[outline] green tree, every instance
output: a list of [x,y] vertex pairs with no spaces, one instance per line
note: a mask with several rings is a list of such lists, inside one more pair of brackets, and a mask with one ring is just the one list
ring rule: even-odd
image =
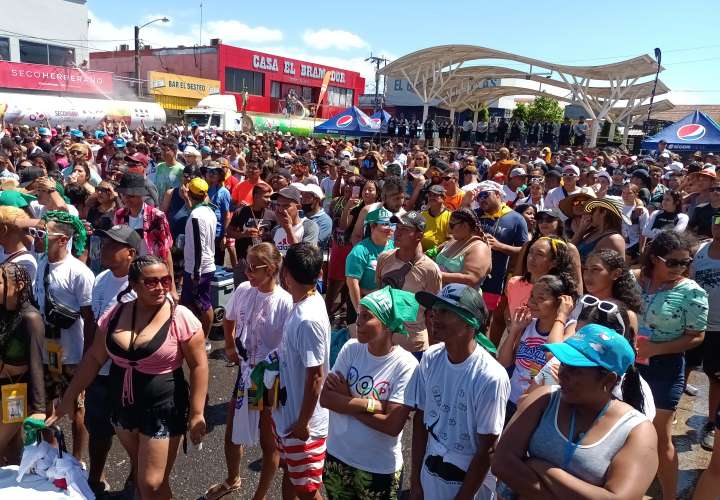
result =
[[558,123],[562,121],[564,112],[557,100],[543,96],[538,96],[527,108],[528,117],[530,121]]
[[484,106],[479,110],[478,115],[478,120],[484,122],[488,122],[489,120],[489,112],[488,107]]
[[515,108],[512,113],[512,120],[520,120],[524,122],[528,122],[529,113],[529,109],[527,105],[523,103],[517,103]]

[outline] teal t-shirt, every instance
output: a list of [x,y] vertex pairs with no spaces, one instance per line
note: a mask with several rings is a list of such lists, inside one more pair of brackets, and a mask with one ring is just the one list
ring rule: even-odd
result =
[[373,243],[370,238],[366,238],[353,247],[346,260],[346,276],[358,279],[359,283],[361,289],[370,290],[375,290],[377,287],[375,274],[378,255],[384,251],[394,248],[393,240],[389,240],[385,246],[379,246]]
[[682,336],[686,330],[703,331],[707,328],[708,306],[708,294],[694,281],[690,279],[685,279],[673,288],[653,294],[647,294],[644,288],[642,292],[643,308],[644,312],[640,318],[640,327],[649,329],[652,333],[651,338],[652,342],[663,342],[676,340]]

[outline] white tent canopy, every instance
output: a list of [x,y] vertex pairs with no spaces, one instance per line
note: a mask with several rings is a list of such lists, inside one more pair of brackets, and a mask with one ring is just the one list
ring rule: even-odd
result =
[[[406,78],[423,103],[423,121],[427,119],[429,104],[439,98],[452,113],[463,106],[470,107],[491,94],[482,92],[483,80],[506,78],[524,79],[549,86],[555,92],[546,92],[541,89],[506,87],[501,96],[520,95],[547,95],[559,100],[570,100],[578,103],[584,108],[592,122],[589,145],[593,146],[596,142],[600,123],[607,118],[614,122],[609,112],[621,103],[625,103],[628,113],[639,108],[652,93],[654,81],[637,82],[642,78],[650,76],[663,69],[647,54],[624,61],[596,66],[573,66],[558,64],[474,45],[445,45],[423,49],[404,56],[390,63],[379,71],[382,75]],[[530,65],[530,72],[499,66],[462,66],[468,62],[488,59],[510,61]],[[658,82],[656,94],[663,94],[669,90],[662,82]],[[549,75],[532,74],[533,67],[550,71]],[[563,90],[569,93],[567,98],[562,97]],[[560,79],[551,78],[555,72]],[[600,81],[602,85],[590,85]],[[462,97],[470,93],[473,97]]]

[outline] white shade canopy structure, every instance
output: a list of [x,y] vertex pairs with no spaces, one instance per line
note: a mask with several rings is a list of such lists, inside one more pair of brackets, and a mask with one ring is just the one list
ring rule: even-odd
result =
[[[474,45],[445,45],[423,49],[406,55],[390,63],[380,70],[381,75],[406,78],[423,103],[423,120],[427,119],[429,104],[439,98],[452,112],[464,105],[463,93],[476,93],[484,80],[502,78],[526,79],[556,88],[561,96],[563,90],[569,93],[568,98],[582,106],[592,121],[588,145],[595,146],[600,123],[609,116],[610,110],[625,101],[628,107],[638,108],[652,93],[653,81],[637,82],[642,79],[663,70],[650,55],[643,55],[624,61],[596,66],[572,66],[559,64]],[[485,59],[510,61],[530,65],[530,73],[500,66],[476,66],[462,67],[466,63]],[[515,87],[521,91],[502,95],[536,95],[529,89]],[[550,71],[549,75],[532,74],[533,67]],[[669,89],[659,81],[656,93],[666,93]],[[556,99],[563,99],[556,93],[542,92]],[[602,85],[591,86],[591,82],[601,82]],[[557,73],[558,79],[551,78],[553,73]]]

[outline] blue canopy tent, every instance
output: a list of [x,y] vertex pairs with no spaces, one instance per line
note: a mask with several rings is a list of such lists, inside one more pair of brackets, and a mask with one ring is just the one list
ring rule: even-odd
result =
[[380,123],[380,134],[388,134],[388,123],[391,118],[391,116],[388,112],[383,109],[379,109],[379,110],[372,114],[369,118],[375,123]]
[[329,134],[349,136],[372,136],[381,132],[379,123],[375,122],[357,107],[351,107],[337,114],[321,124],[314,127],[314,134]]
[[682,119],[665,128],[655,135],[642,141],[641,148],[647,150],[657,149],[658,143],[662,140],[666,141],[668,150],[679,152],[692,152],[696,151],[713,152],[720,152],[720,126],[705,113],[696,110]]

